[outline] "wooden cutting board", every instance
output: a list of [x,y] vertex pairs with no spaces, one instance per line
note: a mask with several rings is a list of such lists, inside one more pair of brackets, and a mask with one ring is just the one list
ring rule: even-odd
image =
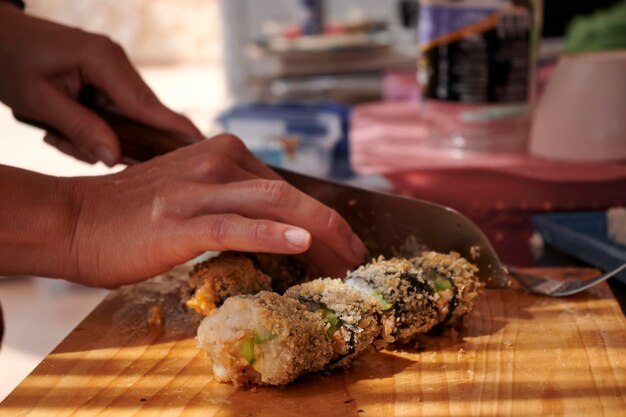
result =
[[[550,416],[573,415],[598,416],[624,416],[626,412],[626,319],[605,284],[583,294],[565,299],[551,299],[531,295],[515,287],[509,290],[485,290],[479,306],[463,329],[421,338],[418,348],[412,346],[365,355],[351,370],[306,376],[283,388],[239,389],[209,380],[205,354],[195,348],[195,329],[181,305],[174,277],[162,276],[150,281],[114,292],[79,325],[15,390],[0,406],[0,415],[103,415],[122,416],[142,414],[221,416],[472,416],[477,415]],[[165,326],[148,325],[148,312],[155,303],[163,304],[166,319]],[[563,276],[572,272],[563,269],[549,272],[554,276]]]

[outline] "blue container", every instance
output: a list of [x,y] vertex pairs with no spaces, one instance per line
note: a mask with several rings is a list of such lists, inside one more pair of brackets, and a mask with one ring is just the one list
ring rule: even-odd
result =
[[224,131],[239,136],[254,154],[268,164],[320,177],[344,176],[349,169],[345,167],[348,153],[347,139],[349,108],[335,103],[302,104],[297,103],[254,103],[238,105],[223,112],[218,119]]
[[[607,232],[607,222],[606,211],[596,211],[592,212],[555,213],[533,216],[532,222],[535,229],[549,245],[567,254],[579,259],[604,271],[608,271],[616,268],[626,262],[626,246],[618,244],[609,238]],[[626,283],[626,271],[615,276],[621,281]]]

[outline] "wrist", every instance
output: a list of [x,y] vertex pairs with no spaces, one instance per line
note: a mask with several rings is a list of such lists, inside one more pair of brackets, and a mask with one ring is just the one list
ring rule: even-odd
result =
[[58,178],[0,165],[0,197],[9,204],[0,204],[0,275],[33,275],[55,277],[76,277],[76,272],[72,242],[72,238],[80,205],[80,201],[70,178]]
[[58,223],[55,225],[56,233],[55,237],[48,243],[59,249],[59,254],[55,257],[59,260],[58,267],[61,272],[55,277],[65,278],[69,280],[76,281],[80,277],[79,258],[81,249],[77,238],[79,234],[82,208],[84,203],[84,199],[82,183],[84,182],[84,178],[72,177],[54,177],[57,200],[50,203],[56,208]]

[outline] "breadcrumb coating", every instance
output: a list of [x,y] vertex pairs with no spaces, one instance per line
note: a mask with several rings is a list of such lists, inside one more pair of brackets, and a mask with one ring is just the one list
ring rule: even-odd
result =
[[[339,321],[337,330],[330,336],[334,345],[334,353],[332,361],[326,368],[331,369],[349,365],[355,357],[374,347],[374,341],[379,337],[381,330],[381,313],[378,302],[364,293],[345,284],[339,279],[323,278],[289,288],[285,295],[302,303],[309,311],[319,312],[329,308]],[[327,331],[331,325],[327,323]]]
[[484,285],[477,277],[478,268],[457,253],[453,252],[446,254],[431,251],[422,253],[419,257],[414,257],[411,261],[415,267],[421,270],[433,270],[442,275],[451,278],[456,293],[455,295],[454,306],[446,320],[445,324],[449,326],[453,326],[462,322],[463,318],[474,309],[478,301],[479,291]]
[[255,294],[263,290],[271,290],[271,278],[257,268],[251,259],[243,255],[231,252],[224,252],[218,256],[196,265],[191,272],[189,284],[194,293],[186,303],[187,307],[205,316],[209,315],[229,297],[242,294]]
[[387,329],[383,332],[392,338],[393,342],[403,343],[407,342],[417,334],[427,332],[437,324],[437,310],[432,298],[432,291],[425,279],[408,259],[402,258],[394,258],[387,260],[380,257],[348,274],[346,282],[369,293],[369,295],[382,298],[382,304],[389,304],[386,314],[390,320],[386,321]]

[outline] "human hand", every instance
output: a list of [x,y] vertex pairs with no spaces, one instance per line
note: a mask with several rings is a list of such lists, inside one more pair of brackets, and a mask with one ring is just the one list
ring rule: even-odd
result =
[[240,140],[230,135],[220,135],[125,170],[117,174],[99,177],[59,179],[61,190],[71,196],[74,209],[69,234],[64,240],[68,255],[59,275],[71,280],[94,286],[111,287],[138,281],[168,270],[209,250],[229,250],[295,254],[305,252],[310,261],[330,276],[343,276],[347,270],[363,260],[365,248],[346,222],[334,211],[289,185],[253,156]]
[[79,159],[92,163],[102,161],[110,167],[120,161],[120,147],[117,137],[105,121],[76,100],[84,87],[94,87],[99,93],[100,104],[112,105],[128,117],[158,128],[181,133],[200,139],[201,134],[188,119],[173,112],[163,105],[141,78],[128,59],[121,47],[104,36],[92,34],[25,15],[8,3],[0,2],[0,94],[0,100],[12,108],[15,115],[36,121],[55,128],[64,138],[48,134],[44,140],[62,151]]

